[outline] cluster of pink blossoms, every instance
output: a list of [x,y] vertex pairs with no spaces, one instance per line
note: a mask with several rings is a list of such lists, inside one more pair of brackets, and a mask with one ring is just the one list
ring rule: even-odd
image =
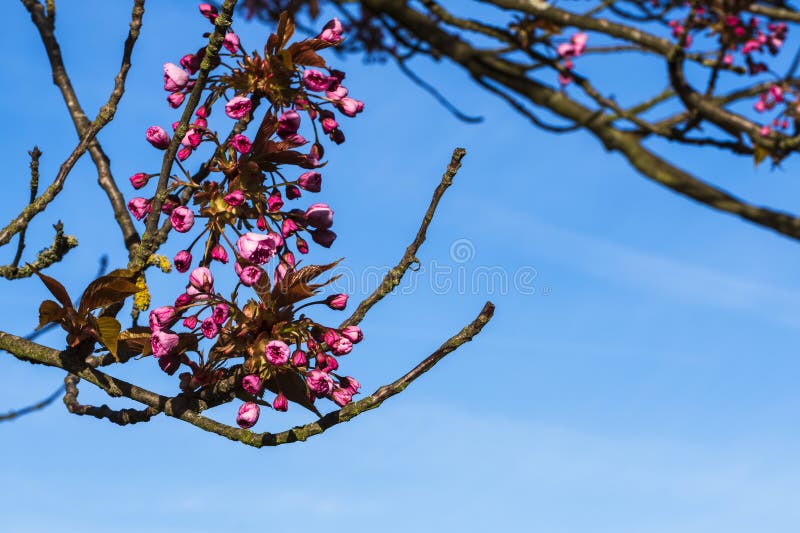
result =
[[[574,64],[572,60],[580,56],[585,52],[588,35],[582,32],[579,32],[572,35],[569,42],[559,44],[556,48],[556,53],[563,62],[564,68],[570,71],[574,68]],[[567,85],[573,81],[573,77],[568,73],[559,73],[558,77],[559,83],[563,86]]]
[[[315,303],[343,311],[348,297],[342,293],[294,306],[316,294],[326,283],[313,284],[312,280],[334,265],[299,267],[290,243],[303,255],[309,252],[308,238],[323,247],[331,247],[337,235],[332,231],[333,209],[319,201],[304,208],[292,208],[285,202],[299,200],[304,192],[321,192],[323,145],[314,126],[314,140],[306,154],[297,149],[310,143],[300,131],[304,116],[337,145],[345,141],[336,112],[351,118],[363,111],[363,103],[350,97],[343,83],[345,72],[328,68],[318,51],[342,42],[342,26],[336,18],[327,23],[317,37],[288,44],[294,24],[284,16],[277,32],[270,37],[262,55],[246,53],[234,31],[227,32],[223,45],[237,64],[233,68],[218,60],[212,63],[211,72],[225,66],[229,72],[209,76],[204,89],[206,96],[180,143],[177,159],[184,162],[204,144],[213,147],[213,155],[193,177],[179,164],[184,176],[171,176],[162,210],[177,233],[197,232],[190,245],[176,254],[173,261],[177,272],[190,272],[186,290],[171,304],[150,311],[151,351],[162,369],[172,376],[183,364],[190,370],[179,375],[181,389],[189,393],[212,385],[235,371],[226,363],[243,358],[241,389],[253,398],[241,406],[236,422],[246,429],[256,424],[262,404],[286,412],[290,400],[312,409],[315,399],[326,398],[345,406],[361,387],[356,379],[338,374],[338,357],[348,354],[363,337],[359,327],[332,328],[318,323],[297,311]],[[179,108],[196,85],[191,76],[198,71],[206,49],[184,56],[178,64],[164,64],[164,87],[170,107]],[[209,129],[207,120],[218,101],[224,100],[224,113],[240,125],[225,140]],[[228,299],[215,290],[212,264],[228,265],[238,283]],[[152,126],[146,130],[146,140],[157,149],[166,150],[173,140],[162,127]],[[152,215],[153,198],[132,198],[127,207],[138,221]],[[241,133],[262,101],[269,105],[253,139]],[[144,188],[155,174],[140,172],[130,177],[134,189]],[[240,287],[253,287],[256,297],[240,305],[237,292]],[[218,13],[210,4],[200,4],[201,13],[213,23]],[[196,268],[193,246],[205,242]],[[198,347],[203,338],[213,343],[205,354]],[[288,179],[291,166],[303,170],[295,179]],[[269,404],[262,399],[266,389],[276,394]],[[214,172],[221,175],[217,180],[208,179]],[[190,359],[189,352],[197,353],[197,360]]]
[[[676,19],[669,22],[673,37],[677,39],[683,38],[685,47],[689,48],[693,43],[693,33],[706,31],[717,37],[722,66],[730,67],[735,66],[737,53],[743,60],[748,74],[752,76],[770,72],[768,66],[764,61],[757,59],[757,54],[777,55],[785,42],[788,30],[787,23],[766,21],[754,15],[746,16],[741,10],[742,6],[735,2],[696,6],[690,29],[686,30],[683,21]],[[761,94],[754,106],[755,110],[760,113],[770,110],[777,104],[786,104],[781,113],[772,120],[772,126],[764,125],[759,129],[762,136],[770,135],[774,128],[786,130],[789,126],[789,119],[794,118],[799,114],[795,105],[789,105],[786,95],[790,93],[797,93],[797,87],[776,84],[767,91]]]

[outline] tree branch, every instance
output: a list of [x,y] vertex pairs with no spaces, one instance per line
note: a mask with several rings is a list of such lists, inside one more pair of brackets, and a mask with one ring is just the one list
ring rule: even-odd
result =
[[340,328],[360,323],[371,308],[393,290],[400,282],[403,276],[412,264],[420,262],[416,256],[418,250],[425,240],[427,235],[427,230],[432,220],[439,202],[446,191],[452,184],[455,176],[461,165],[461,161],[466,154],[466,150],[462,148],[456,148],[453,152],[449,163],[439,185],[435,189],[431,201],[416,235],[413,241],[407,248],[399,263],[388,272],[376,290],[361,302],[351,316],[341,323]]
[[[90,125],[89,121],[79,102],[64,64],[59,44],[55,36],[54,17],[45,12],[44,6],[36,0],[22,0],[32,19],[39,33],[50,63],[54,84],[59,88],[79,137],[84,137]],[[88,150],[98,172],[98,182],[108,196],[116,220],[121,230],[126,248],[130,249],[140,239],[126,206],[125,200],[114,179],[110,167],[110,160],[95,137],[88,144]],[[115,83],[124,90],[124,79],[130,66],[130,57],[141,28],[145,0],[135,0],[128,38],[125,43],[122,66],[116,77]]]
[[[254,447],[273,446],[305,440],[312,436],[322,433],[337,424],[351,420],[362,413],[378,407],[387,399],[403,391],[412,382],[430,369],[444,357],[469,341],[480,332],[493,315],[494,305],[488,301],[478,316],[405,375],[388,385],[379,388],[371,395],[328,414],[314,422],[278,433],[254,433],[250,431],[225,425],[203,416],[189,409],[187,400],[183,397],[169,398],[141,388],[92,368],[77,360],[74,353],[60,352],[5,332],[0,332],[0,349],[5,350],[21,360],[64,369],[78,377],[96,385],[113,397],[127,397],[147,406],[146,412],[159,411],[205,430]],[[84,414],[108,418],[102,407]]]

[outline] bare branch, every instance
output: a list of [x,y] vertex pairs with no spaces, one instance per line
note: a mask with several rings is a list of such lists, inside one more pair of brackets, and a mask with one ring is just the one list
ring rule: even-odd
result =
[[[52,10],[48,9],[46,14],[43,6],[37,0],[21,0],[29,12],[33,22],[37,29],[44,45],[53,75],[53,82],[60,90],[79,137],[84,137],[90,121],[83,110],[67,73],[61,53],[61,49],[55,36],[55,23]],[[88,145],[89,153],[97,169],[97,181],[105,192],[114,211],[114,217],[121,230],[125,246],[129,249],[140,240],[130,214],[126,208],[124,199],[111,172],[110,160],[95,137]],[[144,10],[144,0],[135,0],[129,34],[125,44],[125,51],[123,55],[122,68],[117,76],[117,82],[123,81],[130,64],[130,57],[141,27],[142,17]]]
[[225,0],[217,16],[214,20],[214,32],[210,35],[208,44],[190,95],[186,102],[182,116],[176,127],[170,143],[165,152],[156,190],[152,202],[150,214],[147,218],[145,233],[142,237],[142,242],[137,248],[130,261],[129,268],[136,270],[143,268],[147,259],[159,247],[158,238],[160,217],[162,208],[167,196],[167,187],[171,173],[181,141],[187,130],[207,82],[209,72],[221,49],[225,34],[232,23],[232,16],[237,0]]
[[[216,422],[189,409],[188,401],[184,397],[169,398],[141,388],[82,364],[79,355],[71,352],[60,352],[5,332],[0,332],[0,349],[5,350],[21,360],[65,369],[78,377],[94,384],[113,397],[128,397],[152,409],[143,411],[152,414],[159,411],[205,430],[254,447],[273,446],[304,440],[321,433],[333,426],[352,419],[362,413],[380,406],[387,399],[403,391],[413,381],[429,370],[444,357],[469,341],[480,332],[493,315],[494,306],[488,301],[476,318],[405,375],[388,385],[381,387],[369,396],[326,415],[314,422],[279,433],[255,433]],[[84,414],[106,418],[117,416],[106,412],[101,407]]]
[[42,410],[52,403],[64,393],[64,386],[60,386],[59,388],[46,398],[32,405],[16,410],[11,411],[0,415],[0,422],[10,421],[25,415]]
[[377,289],[360,303],[352,315],[341,324],[340,328],[360,323],[371,308],[393,290],[400,282],[403,276],[412,264],[420,262],[416,256],[418,250],[425,240],[427,235],[427,230],[433,218],[436,209],[443,195],[452,184],[455,176],[461,165],[461,161],[466,154],[466,150],[462,148],[456,148],[453,152],[449,163],[440,183],[434,191],[433,196],[417,233],[413,241],[407,248],[399,263],[386,274]]
[[[113,118],[116,112],[117,106],[125,90],[125,82],[131,63],[131,55],[141,27],[142,18],[144,11],[142,7],[144,0],[135,0],[128,36],[125,43],[121,67],[115,79],[114,88],[108,100],[101,108],[96,118],[86,127],[79,143],[70,155],[61,166],[52,184],[37,198],[32,202],[4,228],[0,232],[0,246],[7,244],[13,236],[22,231],[35,216],[44,210],[51,201],[60,193],[69,174],[76,163],[87,150],[96,136]],[[34,0],[23,0],[26,4]]]

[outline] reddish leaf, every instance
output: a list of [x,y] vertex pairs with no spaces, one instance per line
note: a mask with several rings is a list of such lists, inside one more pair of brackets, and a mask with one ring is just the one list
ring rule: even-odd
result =
[[323,416],[309,399],[309,392],[304,379],[292,370],[288,372],[278,372],[273,375],[264,381],[264,386],[272,392],[276,393],[283,392],[287,399],[302,406],[319,416]]
[[73,308],[71,300],[66,290],[62,284],[53,278],[43,274],[36,272],[37,276],[41,279],[47,288],[63,307],[69,309]]
[[110,274],[101,277],[93,281],[88,285],[80,299],[79,313],[84,314],[92,310],[105,307],[115,303],[121,302],[131,295],[135,294],[142,289],[128,279],[115,275]]

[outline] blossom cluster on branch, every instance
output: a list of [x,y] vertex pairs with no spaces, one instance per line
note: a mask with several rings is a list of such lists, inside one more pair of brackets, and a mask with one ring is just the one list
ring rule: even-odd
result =
[[[339,19],[330,20],[315,38],[291,42],[294,25],[285,14],[261,53],[248,53],[231,27],[222,44],[229,54],[214,61],[202,101],[177,153],[183,175],[172,175],[161,211],[169,215],[172,230],[194,236],[190,245],[176,254],[173,263],[178,273],[190,272],[185,291],[171,304],[152,309],[149,316],[150,344],[142,353],[154,355],[161,369],[170,375],[187,366],[179,376],[182,391],[192,392],[227,378],[229,362],[243,362],[246,373],[240,385],[251,399],[241,406],[237,420],[241,427],[251,428],[259,417],[259,403],[286,412],[290,400],[311,409],[316,398],[327,398],[344,407],[361,386],[355,378],[338,373],[338,358],[349,353],[363,337],[357,325],[339,329],[319,323],[300,311],[317,303],[341,311],[349,298],[344,294],[312,299],[327,282],[318,283],[314,280],[335,265],[302,266],[294,253],[309,254],[309,240],[326,248],[334,244],[333,209],[318,201],[304,208],[294,207],[306,194],[322,191],[323,141],[325,137],[338,144],[345,141],[338,116],[354,117],[363,110],[363,103],[350,97],[344,84],[345,72],[329,68],[319,52],[344,40]],[[195,84],[192,77],[200,68],[206,49],[164,65],[164,85],[169,106],[179,109]],[[259,107],[266,107],[254,138],[236,132],[225,139],[208,127],[208,117],[220,107],[230,119],[252,121]],[[208,143],[215,153],[206,165],[210,176],[196,181],[184,166],[192,154]],[[172,139],[163,127],[152,126],[146,130],[146,140],[156,149],[167,150]],[[135,197],[127,204],[135,219],[148,221],[154,198]],[[215,289],[214,276],[236,276],[237,282],[231,294],[225,296]],[[134,188],[143,189],[157,173],[138,172],[129,178]],[[200,4],[200,12],[213,23],[218,13],[210,4]],[[239,294],[241,288],[252,289],[252,298]],[[274,393],[271,403],[262,400],[267,390]],[[212,344],[206,351],[199,349],[204,338]]]

